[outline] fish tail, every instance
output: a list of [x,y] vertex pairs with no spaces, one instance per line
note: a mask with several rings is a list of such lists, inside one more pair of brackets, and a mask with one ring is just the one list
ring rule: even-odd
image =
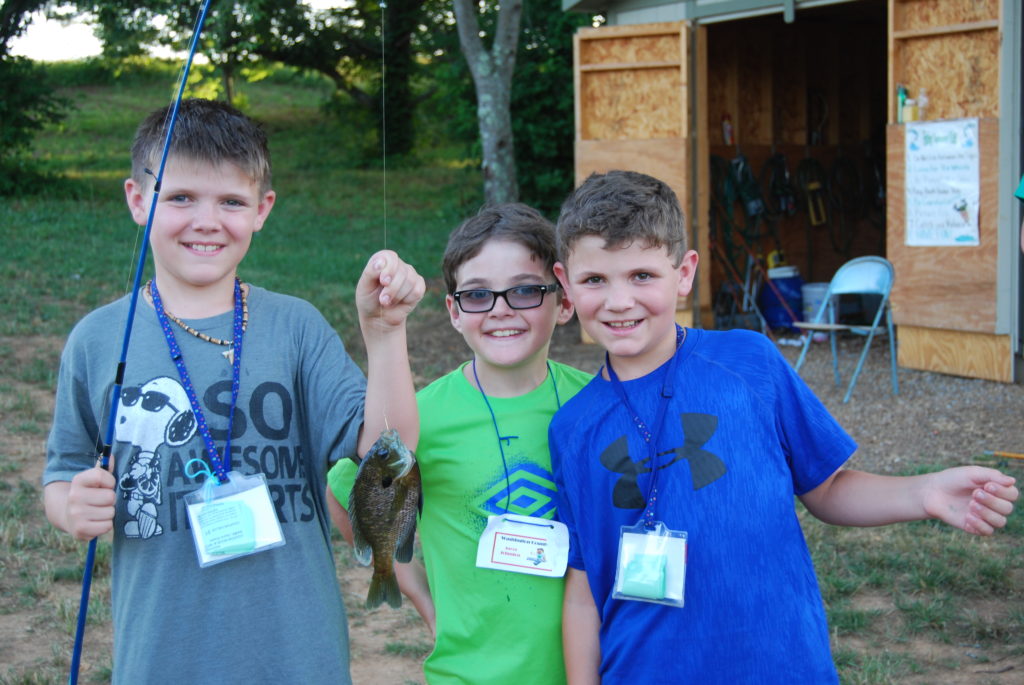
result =
[[393,608],[400,608],[402,601],[401,594],[396,577],[393,571],[388,572],[375,570],[372,576],[365,605],[367,609],[374,608],[386,602]]

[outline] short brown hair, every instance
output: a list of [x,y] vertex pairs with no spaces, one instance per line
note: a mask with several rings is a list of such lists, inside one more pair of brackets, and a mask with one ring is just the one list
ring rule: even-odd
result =
[[519,202],[483,206],[475,216],[464,221],[451,233],[443,256],[442,271],[448,295],[454,293],[457,286],[457,271],[460,266],[477,255],[487,241],[500,239],[520,244],[541,261],[547,270],[551,271],[556,260],[554,225],[535,209]]
[[613,170],[603,174],[591,174],[563,203],[557,223],[556,236],[559,259],[565,261],[577,239],[593,234],[604,239],[606,247],[626,246],[638,242],[648,247],[665,247],[676,264],[680,263],[688,248],[684,219],[676,194],[666,183],[648,175],[631,171]]
[[[257,184],[261,194],[271,189],[271,168],[267,137],[261,127],[241,112],[228,104],[210,100],[189,98],[180,103],[169,152],[176,156],[217,165],[228,162],[237,166]],[[173,104],[154,111],[139,125],[131,148],[132,162],[132,177],[138,184],[144,184],[147,176],[157,174]]]

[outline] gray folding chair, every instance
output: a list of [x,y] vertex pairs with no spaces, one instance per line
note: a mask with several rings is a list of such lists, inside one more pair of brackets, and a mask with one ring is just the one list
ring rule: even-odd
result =
[[[804,345],[794,369],[799,372],[811,344],[814,332],[825,332],[829,333],[836,386],[841,385],[838,363],[836,332],[847,331],[867,337],[843,401],[848,402],[863,366],[875,334],[883,330],[887,332],[889,344],[892,390],[893,394],[899,393],[896,365],[895,339],[890,307],[889,297],[894,278],[894,271],[890,262],[884,258],[875,256],[866,256],[853,259],[841,266],[832,279],[821,306],[810,322],[794,322],[797,327],[806,331]],[[877,294],[881,299],[870,325],[838,323],[838,296],[846,294]]]

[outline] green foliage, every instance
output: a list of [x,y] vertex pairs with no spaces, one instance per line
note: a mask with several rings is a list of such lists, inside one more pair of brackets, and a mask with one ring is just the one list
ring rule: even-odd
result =
[[[563,12],[559,3],[538,0],[524,3],[521,32],[512,84],[511,108],[516,155],[517,177],[521,200],[554,218],[563,200],[573,188],[574,122],[572,55],[572,36],[579,27],[589,25],[589,16]],[[481,155],[475,93],[467,65],[459,50],[457,36],[440,32],[431,47],[441,56],[435,56],[432,72],[435,82],[429,111],[438,115],[432,126],[443,126],[444,135],[458,142],[466,155],[475,159],[478,166]],[[481,31],[492,31],[497,4],[490,3],[480,18]],[[436,131],[429,123],[420,128],[429,136]]]
[[47,125],[60,121],[65,115],[70,103],[65,98],[54,94],[43,69],[26,58],[8,56],[0,60],[0,92],[3,96],[0,100],[0,195],[25,194],[40,183],[40,177],[25,156],[34,136]]
[[574,187],[574,146],[575,138],[572,53],[572,36],[578,28],[589,24],[589,17],[578,13],[565,13],[558,2],[529,2],[524,4],[522,33],[512,91],[512,107],[518,181],[523,201],[536,207],[553,217],[558,213],[561,203]]

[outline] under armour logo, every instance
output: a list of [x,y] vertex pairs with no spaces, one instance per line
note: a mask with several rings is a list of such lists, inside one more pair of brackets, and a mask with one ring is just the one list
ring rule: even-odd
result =
[[[716,432],[718,420],[716,416],[706,414],[689,413],[680,415],[684,436],[684,445],[658,454],[657,456],[676,455],[672,460],[657,467],[663,469],[683,459],[689,460],[693,489],[697,490],[713,482],[726,473],[726,466],[720,458],[702,447]],[[600,460],[603,467],[621,476],[613,488],[613,506],[625,509],[642,509],[645,505],[645,500],[637,482],[639,475],[652,472],[649,457],[635,462],[629,457],[627,437],[623,436],[612,443],[602,452]]]

